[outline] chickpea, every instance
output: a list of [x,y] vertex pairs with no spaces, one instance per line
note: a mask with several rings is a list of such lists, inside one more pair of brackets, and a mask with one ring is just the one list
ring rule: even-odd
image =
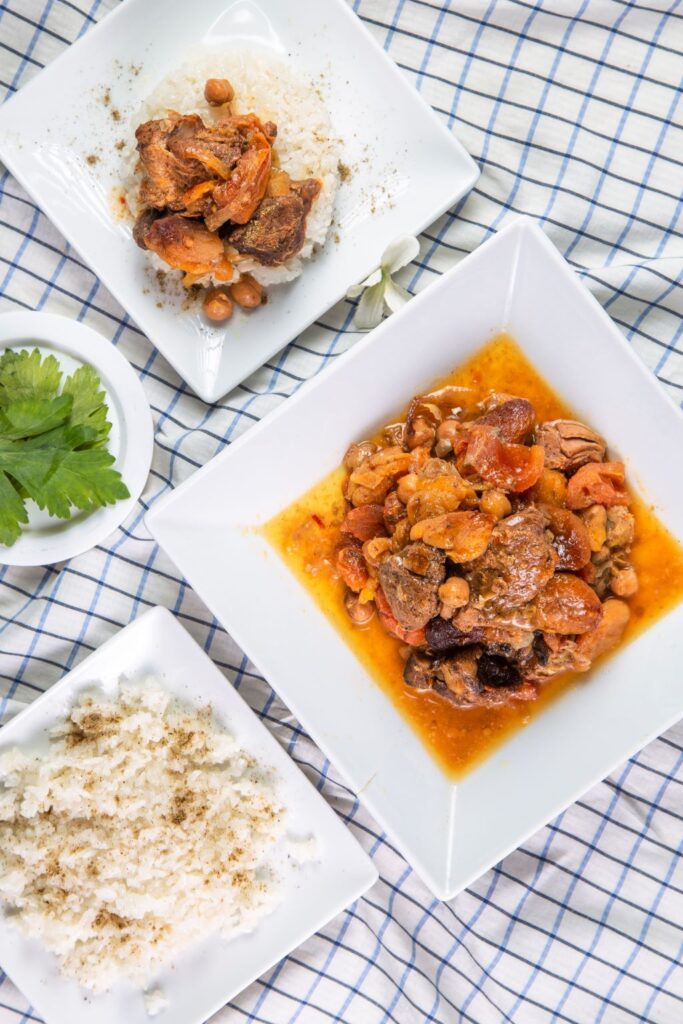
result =
[[233,303],[225,290],[218,288],[214,288],[209,291],[206,296],[203,303],[203,311],[207,318],[215,322],[223,322],[231,317],[233,310]]
[[414,420],[406,442],[408,449],[411,450],[421,447],[426,447],[430,449],[434,443],[436,434],[435,426],[426,417],[420,416],[416,416]]
[[511,513],[512,509],[511,503],[504,492],[496,489],[491,489],[483,492],[479,502],[479,506],[482,512],[492,515],[495,519],[499,520],[507,516]]
[[631,566],[627,566],[617,569],[612,569],[610,584],[612,592],[618,597],[627,598],[632,596],[638,591],[638,578],[635,569]]
[[416,473],[407,473],[399,479],[397,487],[397,493],[400,500],[406,504],[412,495],[416,493],[418,483],[419,479]]
[[371,620],[374,614],[374,605],[370,603],[362,603],[357,594],[350,590],[347,590],[344,598],[344,602],[347,613],[353,622],[358,625],[365,625]]
[[391,539],[386,537],[377,537],[364,542],[362,550],[366,563],[372,568],[377,568],[384,555],[388,553],[391,549]]
[[229,102],[234,98],[234,90],[230,82],[226,79],[209,78],[205,83],[204,94],[206,101],[213,106],[219,106]]
[[593,505],[580,514],[589,536],[589,541],[592,553],[598,552],[605,545],[607,536],[607,512],[604,506],[600,505]]
[[454,576],[445,581],[439,588],[438,595],[441,602],[440,614],[442,618],[449,619],[453,617],[454,611],[467,605],[469,601],[470,593],[470,589],[466,580],[460,577]]
[[230,293],[233,300],[241,307],[247,309],[252,309],[260,305],[263,301],[263,287],[249,275],[244,275],[242,278],[230,287]]
[[544,469],[541,477],[532,489],[537,500],[550,504],[561,506],[564,505],[567,488],[567,482],[564,474],[556,470]]
[[359,443],[352,443],[345,454],[343,461],[345,468],[350,471],[357,469],[363,462],[371,457],[377,450],[377,445],[372,442],[364,441]]
[[437,426],[436,435],[439,440],[452,440],[462,432],[462,425],[458,420],[450,419],[446,419]]

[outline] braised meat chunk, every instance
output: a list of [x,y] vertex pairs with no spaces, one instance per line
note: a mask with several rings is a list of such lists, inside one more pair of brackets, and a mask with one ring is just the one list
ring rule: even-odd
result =
[[[346,512],[340,530],[340,571],[351,594],[361,592],[361,599],[376,604],[382,627],[405,646],[404,683],[415,692],[435,695],[459,708],[496,708],[511,702],[535,700],[546,681],[566,672],[587,672],[594,660],[618,644],[630,619],[626,598],[637,592],[638,580],[629,556],[635,528],[622,463],[608,460],[605,441],[587,426],[569,419],[540,422],[529,399],[494,391],[477,403],[461,389],[445,389],[412,399],[404,423],[393,423],[379,438],[352,445],[344,459]],[[358,621],[357,605],[350,597],[352,620]]]
[[306,219],[313,203],[320,190],[320,184],[317,180],[311,179],[300,182],[293,182],[289,194],[264,199],[249,222],[233,231],[229,236],[230,244],[241,254],[251,256],[266,266],[278,266],[294,255],[302,248],[305,239]]
[[253,114],[237,117],[229,116],[213,125],[206,125],[197,114],[181,115],[173,113],[167,118],[145,122],[136,129],[136,137],[142,175],[139,192],[139,201],[142,207],[171,210],[204,217],[208,228],[214,231],[229,218],[237,223],[246,223],[265,193],[271,165],[271,143],[260,120]]
[[379,569],[379,581],[384,595],[397,622],[407,630],[422,629],[438,610],[438,589],[445,576],[445,557],[442,552],[419,542],[405,546],[400,554],[389,555],[381,563]]
[[210,232],[201,221],[185,218],[177,213],[164,216],[151,218],[146,214],[138,221],[133,235],[140,246],[156,253],[170,266],[193,275],[214,273],[223,280],[231,280],[232,266],[226,255],[224,243],[218,236]]

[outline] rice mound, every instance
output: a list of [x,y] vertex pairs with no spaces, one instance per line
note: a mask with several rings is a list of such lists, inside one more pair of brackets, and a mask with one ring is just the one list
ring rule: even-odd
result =
[[[65,722],[54,731],[47,754],[29,755],[15,747],[0,755],[0,898],[5,906],[5,918],[59,957],[60,972],[99,993],[121,978],[144,985],[157,968],[212,931],[230,937],[253,928],[282,901],[284,890],[280,867],[285,814],[268,773],[213,721],[210,709],[184,709],[152,678],[137,686],[123,685],[117,700],[88,696],[73,708]],[[315,854],[301,843],[300,861]]]
[[[254,113],[263,121],[274,121],[278,129],[274,150],[281,167],[295,180],[314,176],[322,182],[322,188],[307,218],[305,243],[300,252],[280,266],[266,267],[252,259],[240,261],[237,268],[239,275],[249,273],[264,286],[291,281],[302,273],[304,261],[324,244],[332,220],[335,195],[339,181],[338,164],[338,140],[334,138],[327,109],[317,89],[312,83],[293,71],[289,64],[276,57],[242,48],[220,52],[198,48],[185,63],[165,77],[152,92],[139,112],[133,128],[143,121],[165,117],[169,109],[185,114],[196,113],[208,124],[215,123],[221,116],[220,109],[210,106],[204,98],[203,90],[207,78],[228,78],[236,94],[230,105],[232,112],[238,114]],[[130,174],[126,188],[129,208],[138,213],[136,196],[139,180],[134,173],[137,156],[134,137],[129,150]],[[149,252],[159,269],[170,269],[163,261]]]

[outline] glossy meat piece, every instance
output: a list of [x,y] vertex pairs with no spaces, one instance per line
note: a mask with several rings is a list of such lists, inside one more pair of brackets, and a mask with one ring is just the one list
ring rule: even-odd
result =
[[537,443],[543,447],[545,452],[545,464],[547,468],[560,470],[570,475],[588,462],[600,462],[605,458],[606,444],[599,435],[583,424],[577,421],[559,419],[542,423],[537,433]]
[[244,225],[236,229],[229,235],[229,242],[240,254],[251,256],[266,266],[280,265],[300,251],[305,241],[306,218],[313,202],[319,193],[321,185],[316,179],[309,179],[305,181],[292,183],[292,192],[284,196],[264,198],[249,223],[239,222]]
[[[580,651],[576,640],[565,637],[556,637],[546,634],[544,639],[553,642],[541,658],[537,655],[533,662],[525,667],[524,674],[526,680],[536,683],[543,683],[557,675],[569,672],[585,672],[591,667],[591,659],[587,654]],[[581,639],[592,634],[586,633]]]
[[440,661],[438,676],[434,681],[433,687],[435,691],[455,705],[465,707],[481,706],[485,701],[484,689],[477,676],[477,654],[476,649],[468,648]]
[[578,516],[566,509],[551,505],[541,505],[542,512],[547,517],[549,529],[553,535],[553,545],[558,556],[557,569],[577,571],[589,562],[591,554],[591,545],[587,528]]
[[533,642],[535,625],[535,614],[532,604],[506,610],[496,610],[486,605],[480,609],[471,605],[456,612],[452,620],[453,627],[469,635],[473,642],[481,642],[496,648],[504,648],[508,651],[522,652],[530,648]]
[[432,688],[434,677],[434,673],[433,660],[427,655],[419,651],[414,651],[409,656],[406,661],[404,668],[403,675],[404,682],[408,685],[419,690],[427,690]]
[[520,443],[526,440],[533,429],[535,422],[535,411],[533,405],[527,399],[513,398],[496,405],[476,420],[476,424],[491,426],[502,440],[509,443]]
[[544,468],[544,450],[539,446],[528,447],[520,444],[508,444],[500,439],[494,427],[474,424],[470,432],[470,438],[465,457],[465,463],[473,468],[486,481],[495,487],[508,492],[519,493],[530,488],[539,480]]
[[425,643],[425,633],[424,628],[408,629],[400,625],[393,612],[390,605],[380,586],[375,593],[375,601],[380,619],[385,630],[392,636],[406,644],[416,647],[422,647]]
[[222,239],[211,233],[201,221],[186,218],[178,214],[171,214],[141,223],[136,236],[144,243],[144,247],[154,252],[170,266],[193,275],[212,273],[222,276],[226,281],[232,277],[232,266],[226,256]]
[[[229,178],[243,155],[245,139],[235,119],[229,118],[208,127],[197,114],[181,115],[173,112],[166,118],[143,123],[136,130],[137,145],[143,175],[139,192],[140,205],[158,209],[185,210],[192,201],[207,194],[215,186]],[[190,192],[208,181],[211,188],[202,188],[197,192]]]
[[[207,175],[202,164],[184,152],[184,147],[204,125],[199,115],[180,115],[173,113],[166,118],[148,121],[138,126],[135,135],[143,175],[139,190],[139,200],[142,206],[161,209],[181,210],[185,208],[184,197],[187,190],[206,179]],[[238,154],[237,150],[226,155],[231,164]]]
[[244,226],[253,216],[265,194],[272,165],[271,141],[265,131],[264,126],[254,114],[244,116],[227,118],[222,124],[229,125],[239,136],[242,141],[242,151],[229,176],[213,189],[209,206],[205,213],[206,224],[214,232],[228,221]]
[[552,576],[557,562],[557,555],[545,529],[545,516],[534,508],[518,512],[500,521],[493,529],[487,550],[483,556],[467,567],[466,577],[478,605],[489,605],[493,611],[503,611],[521,606],[531,601]]
[[379,568],[379,579],[382,590],[393,615],[401,627],[408,630],[420,630],[438,611],[438,588],[445,576],[445,555],[421,543],[407,545],[400,554],[394,554],[384,559]]
[[488,654],[475,647],[465,649],[438,661],[436,676],[433,685],[434,691],[458,707],[467,708],[500,706],[514,700],[534,700],[539,692],[533,683],[522,680],[519,672],[513,664],[498,656]]

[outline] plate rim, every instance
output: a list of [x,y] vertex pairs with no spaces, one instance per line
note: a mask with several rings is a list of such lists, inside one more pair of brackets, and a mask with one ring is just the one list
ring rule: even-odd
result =
[[[112,395],[121,403],[122,417],[135,432],[135,446],[128,446],[127,459],[117,460],[116,467],[130,491],[130,497],[104,507],[105,514],[99,528],[84,529],[80,540],[77,527],[86,525],[89,515],[83,521],[63,520],[64,527],[59,536],[63,543],[54,542],[55,554],[49,553],[47,562],[39,550],[33,555],[30,550],[37,542],[23,535],[10,547],[0,546],[0,565],[28,567],[57,564],[87,552],[116,532],[135,507],[149,477],[154,448],[154,425],[150,406],[140,379],[129,362],[113,343],[89,325],[63,315],[39,310],[11,310],[0,313],[0,353],[10,348],[30,349],[46,342],[57,351],[98,368],[96,363],[104,364],[124,380],[125,384]],[[65,344],[64,337],[68,333],[69,339]]]

